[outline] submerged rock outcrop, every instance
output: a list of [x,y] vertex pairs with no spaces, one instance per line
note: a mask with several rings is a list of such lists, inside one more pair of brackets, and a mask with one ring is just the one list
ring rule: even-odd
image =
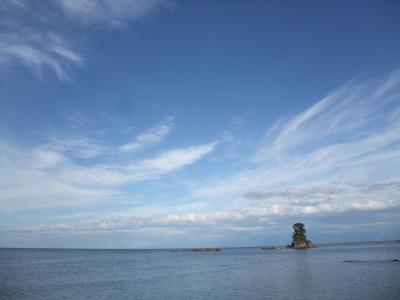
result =
[[261,249],[266,250],[278,250],[278,247],[274,246],[264,246],[262,247],[261,248]]
[[293,227],[294,231],[292,237],[292,242],[290,246],[288,247],[295,249],[299,249],[316,248],[316,245],[311,242],[311,241],[307,239],[305,227],[303,223],[297,223],[293,225]]

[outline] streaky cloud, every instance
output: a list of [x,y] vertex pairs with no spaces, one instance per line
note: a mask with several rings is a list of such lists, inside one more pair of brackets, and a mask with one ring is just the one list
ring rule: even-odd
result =
[[157,0],[57,0],[65,14],[74,20],[86,25],[90,25],[94,23],[101,23],[113,26],[114,27],[120,27],[125,25],[130,21],[136,21],[142,19],[147,14],[161,5],[165,1]]
[[[2,191],[0,198],[0,202],[4,211],[24,208],[37,209],[44,207],[77,207],[110,201],[114,201],[124,196],[122,188],[139,182],[157,180],[163,176],[179,170],[196,162],[212,152],[217,144],[216,142],[166,150],[158,154],[145,157],[140,159],[128,157],[123,157],[110,162],[109,159],[121,154],[110,145],[102,146],[106,143],[80,133],[74,139],[71,135],[54,137],[47,142],[32,146],[18,146],[10,142],[0,139],[0,187]],[[172,118],[163,121],[160,126],[171,126]]]
[[[221,237],[240,232],[259,234],[291,223],[293,218],[318,222],[324,218],[337,221],[337,228],[347,228],[350,223],[356,227],[396,225],[395,216],[400,212],[400,180],[398,171],[400,167],[400,92],[400,72],[396,72],[382,79],[364,80],[353,80],[332,92],[309,108],[289,118],[282,119],[272,127],[256,146],[253,152],[245,154],[247,163],[220,177],[208,177],[189,185],[189,193],[184,199],[169,199],[164,203],[155,199],[147,203],[131,204],[127,209],[62,217],[55,222],[27,225],[16,230],[30,233],[93,232],[128,232],[134,236],[158,237],[164,233],[173,236],[187,237],[212,232]],[[125,159],[113,164],[95,160],[83,163],[75,159],[77,154],[72,151],[43,144],[27,150],[4,143],[0,146],[3,192],[0,200],[3,209],[12,210],[28,207],[32,209],[48,206],[94,205],[100,201],[108,203],[124,197],[123,188],[143,181],[154,181],[197,162],[214,151],[218,141],[169,149],[158,154],[139,159],[123,155]],[[142,151],[163,141],[170,132],[174,120],[167,119],[150,129],[136,136],[133,142],[123,145],[130,145],[132,152]],[[115,151],[110,147],[105,150],[108,155],[122,155],[121,145],[114,145]],[[349,215],[358,217],[357,221],[349,221]],[[62,195],[55,202],[54,194]]]
[[[67,70],[70,65],[81,66],[84,64],[81,56],[66,46],[64,42],[60,44],[60,40],[55,41],[45,35],[35,35],[28,38],[24,36],[14,34],[10,35],[0,35],[0,51],[2,58],[0,61],[3,65],[11,65],[14,63],[20,63],[29,69],[35,74],[41,78],[45,69],[48,69],[54,72],[60,80],[66,81],[70,80]],[[43,48],[43,44],[48,45]]]
[[138,134],[132,142],[120,146],[119,149],[122,152],[137,152],[160,143],[170,134],[172,129],[174,125],[173,120],[174,122],[174,117],[167,117],[164,121],[142,133]]
[[[90,25],[96,23],[104,24],[106,28],[120,28],[127,27],[131,21],[140,21],[149,13],[165,2],[158,0],[61,0],[46,2],[46,6],[36,5],[28,1],[6,0],[0,4],[0,24],[2,28],[0,32],[0,66],[10,68],[20,64],[39,78],[43,78],[47,69],[56,75],[59,80],[69,82],[73,81],[70,75],[71,68],[86,66],[86,58],[73,47],[78,41],[57,24],[61,21],[67,24],[76,25],[87,28],[83,25]],[[33,14],[36,18],[30,18]],[[54,28],[49,30],[43,28]]]
[[319,182],[350,181],[370,182],[376,180],[397,179],[398,175],[396,171],[400,164],[399,156],[400,128],[399,116],[400,86],[400,72],[395,72],[388,77],[377,80],[353,80],[329,94],[311,107],[287,120],[278,122],[267,134],[251,158],[252,166],[232,174],[228,177],[220,180],[205,181],[202,186],[194,190],[194,196],[199,197],[232,197],[239,198],[243,195],[259,189],[275,189],[287,186]]

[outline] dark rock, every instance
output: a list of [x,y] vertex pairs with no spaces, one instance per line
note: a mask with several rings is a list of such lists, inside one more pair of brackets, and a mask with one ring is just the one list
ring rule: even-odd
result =
[[275,246],[264,246],[260,249],[267,250],[276,250],[279,248]]
[[294,233],[293,231],[292,240],[293,238],[291,245],[288,247],[295,249],[299,249],[316,248],[317,246],[307,239],[306,232],[304,224],[300,223],[297,223],[293,225]]
[[308,240],[294,240],[290,246],[290,248],[297,249],[315,248],[317,248],[317,246],[310,241]]

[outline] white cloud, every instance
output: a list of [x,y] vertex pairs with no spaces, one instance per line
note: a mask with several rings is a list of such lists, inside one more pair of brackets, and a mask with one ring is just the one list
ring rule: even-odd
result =
[[357,181],[364,182],[388,179],[397,179],[400,166],[400,134],[400,124],[398,114],[400,95],[400,73],[397,72],[382,80],[374,80],[361,82],[353,81],[331,93],[316,104],[288,120],[278,122],[268,133],[254,155],[251,167],[220,179],[205,180],[194,192],[194,196],[202,198],[239,198],[244,194],[261,189],[274,189],[294,185],[314,183],[323,183],[335,181]]
[[69,183],[61,180],[55,176],[58,170],[68,164],[67,159],[61,154],[38,147],[29,151],[23,150],[9,144],[0,143],[0,176],[0,206],[2,211],[6,211],[18,209],[38,209],[44,207],[79,207],[103,201],[112,197],[118,197],[117,192],[109,190],[105,187],[95,188],[87,186]]
[[84,166],[75,164],[69,164],[64,166],[53,175],[63,181],[75,184],[82,184],[90,186],[115,186],[144,181],[158,179],[164,175],[181,169],[186,166],[191,165],[213,151],[215,143],[200,145],[171,150],[152,158],[129,162],[124,161],[119,164],[96,164],[88,166]]
[[174,125],[173,120],[175,119],[172,117],[170,117],[165,120],[159,124],[140,134],[136,136],[133,142],[125,144],[119,147],[120,152],[136,152],[155,145],[163,141],[170,133]]
[[79,65],[80,64],[82,64],[83,60],[81,56],[78,54],[69,49],[66,48],[60,45],[50,45],[48,49],[52,52],[57,54],[66,59]]
[[186,148],[172,150],[165,153],[157,157],[150,159],[145,160],[131,166],[130,170],[146,174],[161,174],[174,171],[195,162],[203,157],[213,151],[213,150],[216,145],[216,142],[208,144],[188,147]]
[[44,147],[57,152],[65,153],[73,157],[80,158],[93,158],[107,153],[108,148],[96,140],[91,138],[86,135],[79,135],[74,138],[54,138],[49,141]]
[[15,9],[25,9],[26,7],[26,0],[3,0],[1,3],[0,8],[1,10],[8,11]]
[[[253,156],[253,161],[246,169],[218,179],[207,179],[194,185],[193,195],[183,204],[188,205],[190,201],[203,204],[180,212],[177,206],[137,208],[124,214],[92,219],[86,226],[78,222],[69,224],[73,230],[132,230],[168,226],[217,226],[227,228],[257,228],[263,224],[287,217],[341,214],[348,212],[377,212],[400,208],[400,188],[398,171],[400,167],[400,137],[399,106],[400,73],[395,73],[386,79],[364,82],[352,81],[331,93],[313,106],[285,121],[278,122],[269,132]],[[118,184],[153,179],[179,169],[200,159],[212,151],[216,144],[210,143],[166,152],[156,157],[129,163],[122,168],[117,166],[95,166],[91,168],[74,169],[79,175],[67,170],[68,178],[83,183],[87,177],[102,185],[109,183]],[[151,128],[147,133],[160,131]],[[40,230],[49,230],[46,226]]]
[[0,35],[0,52],[1,58],[0,62],[4,65],[8,65],[16,63],[20,63],[32,71],[38,76],[41,77],[44,71],[48,69],[54,72],[60,80],[70,80],[67,70],[70,66],[82,66],[84,62],[81,56],[69,48],[64,41],[53,33],[42,34],[34,31],[19,30],[8,34],[4,34]]
[[[216,143],[205,144],[169,150],[155,156],[137,160],[127,157],[120,157],[119,151],[114,151],[112,146],[104,147],[102,143],[85,135],[80,135],[75,138],[67,137],[50,138],[50,141],[33,147],[21,147],[0,140],[0,187],[2,191],[0,198],[2,209],[6,210],[24,208],[34,209],[46,206],[68,206],[75,207],[88,204],[119,199],[123,194],[119,188],[128,184],[157,179],[169,173],[174,172],[194,163],[213,151]],[[168,122],[159,126],[171,126]]]
[[156,0],[58,0],[65,14],[85,24],[102,23],[118,27],[124,25],[128,22],[133,20],[136,21],[142,19],[147,14],[159,6],[164,1]]
[[[163,207],[153,205],[134,208],[125,212],[110,214],[106,217],[102,214],[98,215],[80,216],[73,222],[65,222],[57,224],[33,226],[24,230],[59,231],[99,231],[132,230],[169,227],[184,228],[188,226],[192,228],[207,226],[222,228],[228,230],[251,231],[258,230],[270,223],[280,222],[286,218],[303,218],[315,215],[328,215],[350,212],[371,212],[388,211],[389,209],[400,208],[400,204],[397,200],[400,195],[399,187],[400,182],[381,182],[379,183],[362,185],[349,183],[340,185],[329,185],[292,188],[250,195],[246,196],[253,201],[245,206],[213,212],[187,212],[177,213],[172,211],[179,211],[179,206],[172,207],[168,206]],[[380,199],[382,190],[386,195],[386,200]]]
[[[398,211],[400,207],[400,180],[398,172],[400,168],[400,136],[399,107],[400,73],[395,73],[388,78],[366,82],[352,81],[331,93],[313,106],[287,120],[281,120],[272,128],[251,157],[251,163],[244,169],[220,178],[208,178],[193,185],[192,195],[181,204],[137,206],[125,212],[85,217],[85,222],[76,221],[36,227],[36,230],[49,231],[53,230],[90,231],[144,231],[156,228],[184,229],[183,235],[189,235],[205,226],[210,230],[221,232],[240,231],[257,232],[273,223],[291,222],[293,218],[310,218],[336,216],[351,214],[366,214],[380,224],[386,220],[389,211]],[[156,157],[130,163],[123,168],[114,169],[110,166],[99,166],[92,171],[98,182],[132,182],[157,178],[162,175],[177,170],[202,158],[216,148],[214,143],[167,151]],[[190,206],[192,202],[202,204]],[[359,224],[366,223],[360,219]]]
[[[395,73],[388,78],[366,82],[354,81],[335,91],[310,108],[288,119],[277,122],[247,160],[248,164],[241,164],[237,171],[187,185],[192,190],[181,199],[171,199],[171,195],[167,195],[167,203],[152,198],[148,204],[135,204],[123,211],[97,213],[69,219],[65,217],[50,225],[42,224],[30,226],[25,230],[48,231],[123,231],[147,233],[163,229],[177,230],[180,236],[191,236],[202,233],[201,228],[220,234],[236,231],[259,232],[275,223],[291,223],[294,217],[312,220],[319,218],[345,218],[346,214],[365,216],[354,222],[366,225],[365,218],[371,217],[375,223],[390,222],[400,209],[400,123],[399,119],[400,73]],[[82,147],[73,150],[76,144],[62,141],[55,142],[58,148],[49,143],[26,150],[4,144],[0,147],[1,191],[0,200],[5,208],[26,207],[39,207],[47,205],[59,205],[90,204],[101,199],[118,199],[121,186],[146,180],[154,180],[192,164],[213,152],[218,143],[210,143],[169,150],[155,156],[133,161],[128,155],[109,163],[96,160],[81,163],[77,159]],[[133,149],[144,149],[162,141],[169,133],[171,119],[135,137]],[[105,153],[120,156],[120,147],[115,151],[110,147],[93,152],[100,156]],[[94,148],[102,144],[89,139],[86,143]],[[343,225],[353,221],[344,219]]]
[[[78,43],[66,29],[73,24],[86,24],[101,23],[113,27],[127,26],[130,21],[136,21],[140,20],[153,10],[161,5],[164,1],[152,0],[59,0],[42,5],[35,5],[27,1],[7,0],[0,3],[0,66],[11,67],[15,65],[22,65],[34,73],[37,77],[42,77],[46,70],[51,70],[61,81],[71,81],[69,74],[71,68],[84,66],[86,61],[78,51],[73,49],[73,45]],[[66,15],[72,18],[65,18]]]
[[32,149],[32,155],[33,161],[39,169],[46,168],[50,168],[55,166],[59,164],[64,161],[65,161],[65,157],[61,154],[57,152],[53,151],[50,151],[45,148],[41,147],[40,147]]

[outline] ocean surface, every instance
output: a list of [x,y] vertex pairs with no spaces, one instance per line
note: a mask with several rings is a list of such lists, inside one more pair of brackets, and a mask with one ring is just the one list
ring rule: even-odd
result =
[[364,243],[323,245],[316,249],[298,250],[287,249],[273,250],[263,250],[259,248],[232,248],[224,249],[220,252],[199,253],[189,252],[170,252],[166,250],[79,250],[57,249],[0,249],[0,299],[7,299],[247,299],[387,299],[400,299],[400,242],[385,242],[380,244],[374,243]]

